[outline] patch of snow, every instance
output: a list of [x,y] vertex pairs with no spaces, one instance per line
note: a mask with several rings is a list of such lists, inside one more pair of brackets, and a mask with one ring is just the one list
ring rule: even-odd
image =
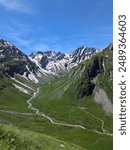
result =
[[26,67],[28,71],[29,73],[30,71],[30,70],[27,64]]
[[55,73],[50,71],[51,70],[46,70],[42,68],[37,60],[33,59],[30,57],[29,58],[30,60],[36,64],[39,68],[39,72],[47,77],[49,75],[47,74],[57,75]]
[[36,83],[40,82],[38,80],[32,72],[31,71],[29,75],[28,73],[28,78],[35,83]]
[[21,74],[18,75],[26,79],[27,81],[28,79],[26,75],[26,73],[25,71],[23,75],[19,75]]
[[2,49],[1,51],[0,49],[0,53],[4,51],[4,49]]
[[96,53],[98,53],[102,51],[102,49],[96,49]]
[[5,56],[2,54],[0,54],[0,58],[4,58]]
[[42,77],[42,73],[41,72],[37,72],[37,76],[40,77]]
[[[58,53],[50,51],[48,52],[34,53],[34,56],[33,57],[29,57],[29,59],[35,63],[35,64],[39,66],[40,70],[43,70],[40,72],[45,72],[44,70],[48,71],[50,73],[59,74],[57,73],[62,73],[67,71],[73,67],[78,65],[80,63],[88,59],[98,52],[102,51],[100,50],[102,49],[97,49],[91,48],[83,47],[78,49],[73,53],[66,54],[60,53]],[[47,57],[47,61],[48,61],[44,69],[43,67],[42,69],[41,64],[42,63],[41,60],[43,57]]]
[[11,79],[24,86],[25,87],[26,87],[32,90],[33,91],[35,90],[33,89],[27,85],[19,81],[14,78],[11,78]]
[[26,67],[29,73],[28,75],[28,79],[34,82],[34,83],[38,83],[39,82],[37,78],[35,76],[33,72],[31,72],[27,64]]
[[15,87],[15,88],[24,93],[29,94],[29,92],[25,89],[24,88],[17,85],[13,83],[13,84]]
[[70,61],[72,58],[72,53],[69,53],[68,55],[66,52],[64,58]]
[[4,42],[5,46],[14,46],[9,42]]
[[81,51],[80,54],[81,57],[83,53],[86,48],[85,46]]
[[42,59],[43,55],[41,54],[36,54],[34,58],[36,61],[40,61]]
[[56,72],[62,70],[63,71],[67,69],[65,66],[65,64],[68,64],[69,62],[69,60],[64,58],[61,60],[50,61],[46,66],[46,69],[51,71],[55,73],[58,73]]

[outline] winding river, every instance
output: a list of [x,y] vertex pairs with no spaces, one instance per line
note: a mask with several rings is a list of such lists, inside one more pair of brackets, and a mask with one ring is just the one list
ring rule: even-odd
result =
[[32,101],[36,96],[39,92],[39,88],[37,88],[37,90],[33,93],[32,97],[28,100],[27,99],[28,107],[29,109],[33,110],[36,114],[45,118],[49,120],[52,124],[64,126],[73,127],[77,128],[86,129],[84,126],[80,125],[70,124],[58,122],[54,121],[53,119],[46,115],[42,112],[38,111],[40,110],[32,106]]
[[[36,109],[33,105],[32,107],[32,102],[34,98],[38,95],[40,88],[39,90],[39,86],[36,91],[35,91],[32,96],[28,101],[27,99],[28,107],[28,108],[35,112],[36,114],[45,118],[49,120],[48,121],[52,123],[53,124],[62,126],[66,126],[71,127],[85,129],[83,130],[87,129],[85,127],[81,125],[75,124],[62,123],[59,121],[53,121],[55,120],[50,117],[46,115],[42,112],[41,113],[37,107]],[[88,129],[87,130],[94,132],[98,134],[102,134],[110,136],[114,136],[106,130],[104,128],[104,122],[103,120],[99,118],[87,111],[87,108],[82,107],[78,107],[81,109],[86,111],[86,113],[88,113],[93,117],[101,122],[101,128],[103,132],[100,132],[96,130],[92,130]]]

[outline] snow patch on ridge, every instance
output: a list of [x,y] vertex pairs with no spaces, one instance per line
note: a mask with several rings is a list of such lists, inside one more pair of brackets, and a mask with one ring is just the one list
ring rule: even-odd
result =
[[1,51],[0,49],[0,53],[1,53],[5,50],[3,48]]
[[[37,59],[33,59],[31,57],[27,57],[39,67],[39,72],[37,74],[39,78],[40,76],[42,76],[42,73],[44,76],[48,77],[48,74],[50,74],[50,75],[57,75],[49,70],[46,70],[42,68],[42,67],[40,66],[39,61],[40,58],[38,60]],[[40,56],[41,57],[41,56]]]
[[22,87],[19,86],[13,83],[13,84],[15,87],[17,89],[22,92],[26,94],[29,94],[30,95],[28,91]]
[[28,73],[28,78],[35,83],[36,83],[40,82],[38,80],[32,72],[31,71],[29,75]]
[[27,80],[29,80],[26,75],[26,73],[25,71],[23,75],[17,74],[20,76],[26,79]]
[[41,70],[42,73],[45,72],[45,69],[48,73],[61,74],[65,73],[73,67],[78,65],[80,63],[90,58],[94,55],[99,52],[101,52],[101,49],[90,48],[86,47],[81,47],[77,49],[72,53],[65,54],[65,53],[51,51],[43,52],[37,51],[39,52],[34,53],[28,58],[32,61],[40,68],[39,71]]
[[11,79],[24,86],[25,87],[26,87],[32,90],[33,91],[35,90],[33,89],[27,85],[19,81],[14,78],[11,78]]
[[29,79],[35,83],[38,83],[39,82],[37,78],[35,76],[33,72],[31,71],[30,70],[27,64],[26,67],[29,73],[28,75],[28,79]]

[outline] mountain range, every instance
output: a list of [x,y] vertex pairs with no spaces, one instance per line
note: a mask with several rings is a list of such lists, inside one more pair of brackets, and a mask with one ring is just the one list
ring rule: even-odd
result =
[[2,39],[0,39],[0,51],[1,75],[4,73],[12,77],[14,77],[16,73],[17,74],[21,75],[26,78],[33,81],[34,82],[38,82],[38,78],[42,76],[50,76],[48,75],[53,74],[57,75],[66,73],[66,72],[72,68],[85,60],[90,58],[91,57],[95,54],[101,51],[100,49],[90,48],[85,47],[81,47],[77,49],[72,53],[67,54],[59,52],[50,51],[44,52],[39,51],[31,54],[32,55],[28,56],[21,51],[12,44]]
[[93,55],[100,51],[99,49],[83,47],[81,47],[77,49],[72,53],[66,54],[64,53],[51,51],[45,52],[40,52],[32,53],[29,58],[35,63],[44,69],[51,72],[58,74],[62,74],[64,73],[73,67],[77,65],[85,60],[89,58]]
[[12,149],[23,150],[47,150],[45,149],[54,150],[59,150],[63,149],[68,150],[102,150],[103,147],[106,150],[112,150],[112,115],[113,111],[112,107],[113,99],[113,45],[109,44],[106,48],[102,49],[83,47],[78,48],[73,52],[68,54],[64,53],[51,51],[43,52],[41,51],[35,52],[28,56],[11,43],[0,38],[0,128],[0,148],[8,150]]

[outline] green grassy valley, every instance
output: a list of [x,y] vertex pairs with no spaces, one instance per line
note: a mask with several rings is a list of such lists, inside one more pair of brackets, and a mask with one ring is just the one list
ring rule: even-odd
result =
[[[113,91],[112,86],[112,68],[112,59],[113,61],[112,52],[112,45],[111,45],[101,52],[95,55],[69,70],[66,74],[56,76],[44,83],[45,79],[41,80],[40,84],[34,84],[30,81],[28,81],[23,78],[19,76],[14,77],[17,80],[12,80],[6,76],[4,77],[0,77],[0,150],[69,150],[112,150],[113,145],[112,106],[112,95]],[[27,106],[29,105],[27,102],[34,94],[37,88],[40,88],[39,92],[30,102],[32,105],[31,109]],[[25,89],[25,93],[22,92],[15,88],[15,84]],[[28,85],[28,87],[24,85]]]

